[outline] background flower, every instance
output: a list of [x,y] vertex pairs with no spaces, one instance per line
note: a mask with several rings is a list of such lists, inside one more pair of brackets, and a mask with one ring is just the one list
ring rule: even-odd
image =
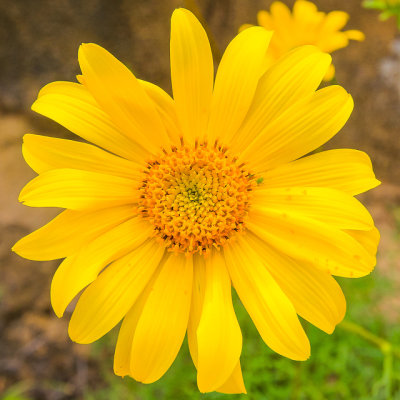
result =
[[[319,11],[314,3],[304,0],[295,0],[292,13],[285,4],[279,1],[273,2],[269,11],[260,10],[257,15],[258,24],[275,32],[268,53],[267,66],[277,60],[288,51],[298,46],[308,44],[315,45],[325,52],[331,53],[348,45],[350,40],[356,40],[360,41],[364,40],[364,34],[358,30],[340,31],[346,24],[349,18],[349,14],[342,11],[333,11],[326,13]],[[332,63],[324,78],[326,81],[332,80],[336,72]],[[251,25],[244,25],[241,30],[247,27]]]

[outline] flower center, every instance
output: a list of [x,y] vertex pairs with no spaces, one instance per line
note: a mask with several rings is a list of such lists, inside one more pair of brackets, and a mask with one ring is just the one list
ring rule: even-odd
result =
[[228,154],[227,149],[216,144],[210,148],[206,143],[196,143],[194,147],[190,147],[184,144],[183,139],[180,148],[175,147],[149,162],[140,189],[141,194],[139,204],[139,210],[142,216],[150,221],[154,226],[156,234],[171,251],[192,254],[197,252],[207,254],[212,246],[218,248],[223,245],[235,234],[243,230],[244,222],[249,209],[251,192],[256,183],[255,177],[244,168],[244,164],[237,165],[236,159]]

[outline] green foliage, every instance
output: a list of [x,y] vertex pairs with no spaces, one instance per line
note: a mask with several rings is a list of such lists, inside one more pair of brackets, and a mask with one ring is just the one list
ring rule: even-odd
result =
[[22,382],[10,387],[6,392],[1,395],[0,396],[0,400],[31,400],[29,399],[31,398],[24,394],[29,390],[29,385],[26,383]]
[[386,20],[394,15],[397,19],[397,25],[400,31],[400,0],[364,0],[363,5],[365,8],[381,10],[380,19],[382,20]]
[[[177,359],[165,376],[159,381],[150,385],[144,385],[127,378],[122,379],[112,374],[112,352],[118,331],[115,330],[94,347],[96,357],[103,356],[105,388],[85,394],[84,400],[117,400],[126,398],[131,400],[182,399],[192,399],[217,400],[221,399],[258,400],[400,400],[400,359],[394,358],[392,353],[385,354],[377,344],[341,326],[330,336],[320,331],[309,324],[304,323],[311,343],[312,351],[311,358],[305,362],[297,362],[286,359],[270,351],[260,338],[252,323],[236,297],[235,306],[244,337],[243,349],[241,361],[248,395],[199,394],[196,385],[196,374],[185,342]],[[378,299],[394,290],[389,281],[374,273],[367,277],[355,280],[340,279],[340,283],[344,290],[348,303],[348,309],[346,320],[355,321],[372,333],[389,341],[394,344],[400,343],[400,326],[387,322],[375,307]]]

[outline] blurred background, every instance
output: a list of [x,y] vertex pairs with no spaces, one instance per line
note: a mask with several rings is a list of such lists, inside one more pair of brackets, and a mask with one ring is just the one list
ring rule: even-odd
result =
[[[31,262],[11,253],[10,248],[17,240],[43,224],[56,214],[56,210],[24,207],[17,202],[19,190],[35,175],[24,162],[21,153],[22,136],[28,132],[73,139],[71,134],[53,122],[33,113],[30,108],[40,88],[53,80],[74,80],[78,72],[77,51],[81,42],[95,42],[106,48],[132,69],[138,77],[158,84],[170,93],[169,58],[170,17],[174,8],[185,5],[184,1],[172,0],[34,0],[0,0],[0,400],[58,400],[71,399],[100,400],[129,399],[217,399],[236,398],[280,400],[400,399],[400,350],[400,310],[400,37],[394,18],[381,22],[376,11],[363,9],[359,0],[314,0],[322,11],[343,10],[351,14],[347,29],[361,29],[367,37],[363,43],[355,42],[333,54],[337,81],[354,96],[355,109],[350,121],[326,147],[358,148],[371,156],[381,186],[360,198],[370,209],[382,236],[376,269],[370,276],[356,280],[340,280],[348,302],[347,322],[329,336],[304,323],[312,345],[312,359],[301,363],[288,360],[273,353],[264,345],[240,304],[235,302],[244,337],[242,364],[248,396],[202,395],[197,391],[194,369],[185,343],[178,359],[162,380],[150,386],[113,376],[112,358],[118,328],[92,346],[73,344],[67,336],[68,315],[60,320],[52,313],[49,293],[51,278],[59,262]],[[224,49],[243,23],[256,23],[257,10],[270,8],[271,0],[198,0],[199,8],[216,40],[219,49]],[[353,326],[354,321],[371,334]],[[294,1],[282,0],[291,7]]]

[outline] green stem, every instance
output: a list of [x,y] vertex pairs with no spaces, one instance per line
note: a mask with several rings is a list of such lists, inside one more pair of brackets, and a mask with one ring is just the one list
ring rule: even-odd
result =
[[214,36],[207,23],[207,22],[203,16],[199,6],[196,0],[184,0],[185,7],[193,12],[200,22],[204,28],[207,34],[214,57],[217,64],[221,60],[222,54],[218,46]]
[[393,368],[393,356],[400,358],[400,349],[388,341],[372,333],[363,327],[359,325],[349,321],[341,321],[343,322],[338,326],[349,332],[356,334],[379,347],[382,352],[384,356],[383,365],[383,383],[384,383],[386,399],[388,400],[392,400],[392,390]]
[[388,400],[392,400],[392,391],[393,369],[393,354],[392,352],[388,352],[384,357],[383,368],[383,380],[385,385],[386,391],[386,399]]
[[359,325],[349,321],[342,321],[338,326],[343,329],[350,332],[357,334],[363,338],[378,346],[384,354],[391,353],[396,357],[400,358],[400,349],[392,344],[388,341],[370,332],[363,327]]

